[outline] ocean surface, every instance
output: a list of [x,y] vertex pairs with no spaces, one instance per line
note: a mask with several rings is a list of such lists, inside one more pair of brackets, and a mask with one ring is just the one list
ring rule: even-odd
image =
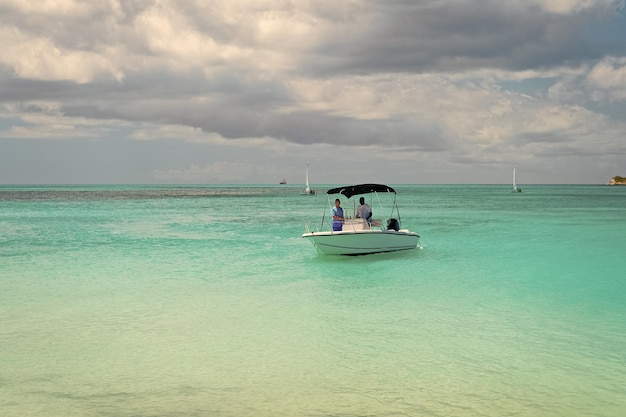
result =
[[626,187],[525,185],[521,194],[510,193],[510,185],[396,185],[403,227],[419,232],[423,248],[405,252],[354,257],[319,256],[310,242],[301,238],[306,224],[315,229],[326,206],[325,186],[314,196],[300,196],[301,186],[0,186],[0,416],[88,417],[394,416],[624,416],[626,412]]

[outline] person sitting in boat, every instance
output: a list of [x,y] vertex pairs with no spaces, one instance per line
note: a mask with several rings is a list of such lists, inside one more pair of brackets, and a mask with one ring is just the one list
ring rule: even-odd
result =
[[333,219],[332,223],[332,227],[333,231],[341,231],[343,226],[344,219],[344,215],[343,210],[340,206],[340,200],[336,198],[335,203],[335,207],[331,209]]
[[367,221],[368,225],[371,225],[372,213],[371,207],[366,203],[364,197],[359,198],[360,205],[356,208],[355,218],[361,218]]

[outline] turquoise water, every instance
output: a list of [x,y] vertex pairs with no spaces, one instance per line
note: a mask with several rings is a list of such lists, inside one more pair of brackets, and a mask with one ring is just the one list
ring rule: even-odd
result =
[[623,416],[626,409],[626,187],[586,186],[525,186],[522,194],[509,193],[510,186],[404,186],[397,186],[403,226],[421,233],[423,250],[349,258],[317,256],[311,243],[300,238],[306,222],[315,228],[324,210],[326,195],[300,196],[301,187],[284,186],[190,187],[174,186],[0,187],[0,414],[5,417],[50,416],[553,416]]

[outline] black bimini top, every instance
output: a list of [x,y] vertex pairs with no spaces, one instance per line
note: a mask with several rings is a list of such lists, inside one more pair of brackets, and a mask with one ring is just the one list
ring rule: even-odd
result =
[[341,194],[347,197],[348,199],[355,195],[365,194],[372,192],[391,192],[395,194],[395,190],[391,187],[385,185],[379,184],[359,184],[357,185],[344,186],[331,189],[327,190],[327,194]]

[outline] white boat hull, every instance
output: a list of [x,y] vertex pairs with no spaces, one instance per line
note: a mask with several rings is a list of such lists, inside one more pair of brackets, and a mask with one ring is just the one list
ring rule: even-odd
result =
[[348,231],[339,231],[307,232],[302,235],[303,238],[311,239],[318,252],[325,255],[359,255],[415,249],[419,242],[419,234],[405,230],[388,230],[384,231],[378,230],[362,230],[356,231],[350,230]]

